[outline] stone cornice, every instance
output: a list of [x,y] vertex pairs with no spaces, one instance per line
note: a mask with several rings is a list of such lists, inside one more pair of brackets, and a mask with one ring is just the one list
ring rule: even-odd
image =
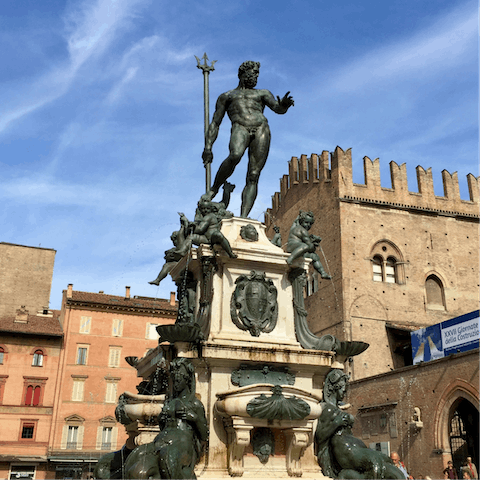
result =
[[480,217],[479,215],[464,213],[453,211],[438,209],[432,209],[405,204],[390,202],[385,201],[351,196],[346,196],[344,197],[338,197],[339,202],[354,203],[364,205],[370,205],[374,206],[408,211],[414,213],[431,214],[429,215],[454,217],[454,218],[472,221],[478,221]]
[[127,314],[143,315],[148,316],[160,316],[176,318],[177,312],[176,310],[169,310],[158,307],[145,307],[133,306],[129,307],[124,305],[119,305],[103,304],[95,302],[81,301],[71,299],[67,299],[66,304],[67,308],[73,309],[75,308],[83,310],[98,311],[106,311],[119,312]]

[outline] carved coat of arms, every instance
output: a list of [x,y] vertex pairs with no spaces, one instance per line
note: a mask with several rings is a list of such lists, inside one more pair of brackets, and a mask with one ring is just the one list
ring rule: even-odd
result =
[[235,283],[237,285],[231,297],[230,312],[233,323],[241,330],[248,330],[252,336],[258,337],[261,332],[267,333],[272,332],[276,325],[278,316],[277,290],[272,281],[266,278],[265,273],[258,273],[253,271],[248,275],[243,275],[239,276]]

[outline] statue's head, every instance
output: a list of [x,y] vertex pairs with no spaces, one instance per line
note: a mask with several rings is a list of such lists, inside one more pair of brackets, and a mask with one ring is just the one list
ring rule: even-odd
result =
[[336,405],[339,401],[342,401],[345,395],[348,383],[349,376],[341,370],[337,369],[332,369],[328,374],[325,380],[323,392],[324,396],[324,401],[331,403]]
[[244,87],[249,88],[253,88],[256,86],[259,74],[260,62],[250,61],[244,61],[240,66],[238,72],[238,76],[241,83]]
[[273,230],[276,232],[274,233],[278,233],[280,232],[280,228],[279,227],[275,225],[273,228]]
[[213,204],[212,203],[209,199],[206,193],[205,195],[202,195],[198,203],[198,208],[199,208],[202,215],[204,215],[211,212]]
[[172,377],[173,383],[173,388],[174,392],[179,393],[187,388],[188,388],[190,392],[194,392],[195,388],[194,382],[195,378],[194,376],[195,372],[194,368],[192,364],[189,360],[185,358],[177,357],[170,364],[170,372]]
[[298,223],[307,230],[309,230],[313,224],[314,222],[314,216],[313,212],[309,211],[308,212],[304,211],[300,211],[300,212],[297,218],[298,218]]

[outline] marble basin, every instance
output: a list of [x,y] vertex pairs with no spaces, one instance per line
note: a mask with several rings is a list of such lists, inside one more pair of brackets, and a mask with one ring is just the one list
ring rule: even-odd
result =
[[[255,399],[263,395],[268,399],[273,397],[272,389],[277,388],[270,384],[255,384],[216,394],[218,398],[215,404],[216,409],[221,416],[226,417],[232,417],[234,416],[247,418],[251,418],[247,410],[247,406]],[[281,394],[287,401],[291,401],[293,398],[301,400],[307,403],[310,408],[310,413],[305,416],[303,420],[310,420],[317,419],[320,415],[322,410],[320,403],[322,399],[319,396],[293,386],[281,385]]]
[[132,421],[138,420],[143,423],[146,423],[152,417],[157,417],[160,413],[163,407],[165,399],[165,395],[148,395],[134,394],[130,392],[124,392],[124,401],[126,402],[123,407],[126,414]]

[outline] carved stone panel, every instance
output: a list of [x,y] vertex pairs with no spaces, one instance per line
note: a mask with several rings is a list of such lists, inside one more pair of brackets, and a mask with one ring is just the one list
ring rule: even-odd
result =
[[261,333],[271,333],[276,326],[278,315],[277,290],[272,281],[266,278],[265,273],[260,273],[252,271],[249,276],[243,275],[239,276],[235,283],[237,285],[231,297],[230,310],[232,321],[240,330],[248,330],[252,336],[258,337]]

